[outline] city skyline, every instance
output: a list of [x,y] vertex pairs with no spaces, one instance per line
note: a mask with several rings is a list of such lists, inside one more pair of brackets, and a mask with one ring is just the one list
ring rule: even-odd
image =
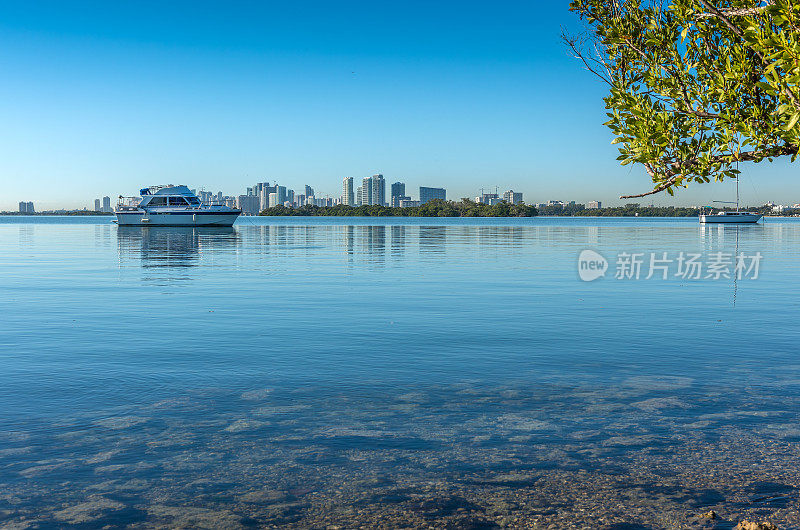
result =
[[[651,204],[658,206],[693,206],[711,203],[719,198],[729,199],[734,190],[725,188],[733,186],[732,182],[716,183],[714,194],[710,191],[697,200],[690,200],[690,194],[683,195],[678,191],[674,197],[662,194],[636,199],[603,198],[602,194],[592,195],[579,191],[556,194],[548,194],[524,191],[519,192],[530,199],[525,203],[534,205],[555,201],[574,202],[587,204],[598,200],[608,206],[618,206],[630,203]],[[59,200],[41,200],[37,194],[28,194],[23,197],[10,197],[6,199],[0,199],[0,211],[16,211],[16,205],[21,200],[41,205],[40,210],[72,210],[93,209],[85,206],[86,200],[79,198],[73,201]],[[757,192],[749,196],[744,192],[741,201],[742,206],[758,206],[769,203],[782,204],[797,204],[800,199],[800,189],[797,193],[791,192],[775,197]],[[448,187],[448,200],[473,199],[481,194],[475,191],[490,190],[525,190],[526,186],[518,184],[488,185],[458,193],[452,193]],[[320,192],[314,192],[316,197],[342,198],[342,181],[340,177],[337,192],[334,185],[315,186]],[[225,186],[226,190],[221,190],[222,186],[212,184],[209,188],[221,191],[223,195],[235,197],[241,194],[230,185]],[[407,179],[403,183],[411,189],[427,187],[422,184],[416,185],[411,183],[425,182],[421,179]],[[173,180],[168,182],[146,185],[185,184],[191,188],[206,191],[187,182]],[[136,195],[139,186],[124,193],[114,193],[112,197]],[[745,174],[742,179],[742,186],[748,185],[752,189],[758,190],[756,186]],[[391,206],[391,196],[388,190],[386,205]],[[298,188],[311,188],[307,185],[299,185]],[[358,204],[354,196],[354,206]],[[293,189],[288,186],[282,186],[287,189]],[[695,199],[697,194],[691,194]],[[245,181],[242,186],[247,187]],[[362,180],[372,177],[363,177]]]
[[[580,24],[564,5],[511,3],[494,10],[463,3],[409,4],[400,9],[358,2],[341,5],[312,2],[279,8],[274,4],[234,2],[223,8],[184,3],[107,4],[102,7],[80,0],[74,3],[19,3],[7,6],[0,28],[0,57],[6,73],[0,100],[6,126],[0,149],[0,171],[5,187],[0,210],[14,210],[19,200],[33,201],[45,208],[85,208],[86,197],[131,195],[143,186],[180,182],[197,189],[222,189],[229,195],[257,180],[277,180],[298,191],[303,182],[319,182],[317,193],[339,197],[342,178],[356,173],[401,176],[411,190],[433,182],[448,189],[450,197],[472,197],[479,188],[515,189],[537,200],[564,199],[624,204],[617,196],[652,189],[643,167],[619,166],[602,99],[607,89],[570,57],[560,39],[561,27],[575,31]],[[772,164],[743,164],[742,200],[748,204],[800,202],[795,183],[796,168],[783,159]],[[733,197],[733,185],[728,183],[695,185],[671,198],[662,194],[645,200],[662,205],[701,204]]]
[[[376,174],[369,177],[363,177],[357,191],[353,190],[355,177],[349,176],[342,179],[339,196],[324,194],[316,195],[315,188],[308,184],[302,186],[303,194],[276,182],[263,181],[245,188],[244,193],[227,194],[220,190],[214,191],[191,189],[205,205],[220,204],[241,209],[244,215],[255,215],[267,208],[278,206],[297,208],[307,205],[327,207],[341,205],[353,206],[368,205],[378,205],[396,207],[408,207],[419,206],[434,198],[458,202],[462,198],[489,205],[505,202],[511,204],[523,203],[539,208],[579,206],[589,210],[634,203],[644,206],[661,206],[649,196],[638,201],[630,200],[620,204],[612,204],[596,199],[581,201],[562,197],[557,199],[536,197],[524,199],[525,194],[510,188],[500,193],[500,187],[495,185],[493,193],[482,187],[476,196],[456,197],[449,196],[446,189],[420,185],[416,200],[407,191],[406,183],[401,181],[391,182],[387,196],[386,180],[383,174]],[[91,210],[107,213],[114,212],[109,196],[94,199],[94,206],[79,208],[46,208],[34,209],[34,201],[19,201],[19,210],[0,210],[25,213],[81,211]],[[768,201],[758,204],[741,203],[743,207],[771,207],[775,213],[798,208],[800,203]],[[678,207],[699,208],[707,205],[697,204],[672,205]]]
[[[358,191],[358,199],[353,189],[355,178],[351,176],[342,179],[340,196],[322,194],[316,195],[315,188],[307,184],[302,185],[304,193],[300,194],[276,181],[271,186],[268,180],[245,188],[244,194],[227,194],[222,191],[191,190],[206,204],[224,204],[242,209],[245,215],[254,215],[266,208],[282,205],[298,207],[308,204],[319,206],[333,206],[341,204],[352,206],[376,204],[395,207],[419,206],[432,198],[440,198],[453,201],[467,199],[490,205],[505,202],[512,204],[524,203],[539,208],[555,206],[582,206],[589,210],[635,203],[645,206],[661,206],[650,197],[625,201],[620,204],[610,204],[596,199],[585,201],[559,198],[555,199],[529,198],[524,201],[525,194],[511,189],[499,193],[500,186],[494,186],[495,193],[482,188],[477,196],[468,196],[455,198],[448,195],[446,189],[421,186],[416,199],[406,193],[406,182],[397,181],[390,184],[388,201],[384,196],[383,202],[373,201],[371,193],[375,189],[385,190],[385,178],[381,173],[368,177],[364,177]],[[74,208],[48,208],[34,209],[34,201],[19,201],[17,210],[0,210],[26,213],[92,210],[108,213],[113,211],[110,197],[94,198],[94,207]],[[758,204],[746,204],[742,202],[743,207],[770,206],[775,212],[800,207],[800,203],[768,201]],[[700,203],[679,205],[678,207],[703,207]],[[362,195],[362,189],[368,182],[370,194]],[[381,186],[373,187],[371,183],[376,178],[380,178]],[[349,196],[349,203],[344,199]]]

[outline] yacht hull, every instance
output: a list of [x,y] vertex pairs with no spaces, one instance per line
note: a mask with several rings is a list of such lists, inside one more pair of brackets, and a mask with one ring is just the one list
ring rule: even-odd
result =
[[154,212],[135,211],[131,212],[116,212],[117,222],[119,226],[204,226],[231,227],[240,214],[240,211],[228,212]]
[[761,219],[762,215],[756,214],[730,214],[726,215],[700,215],[700,223],[710,224],[714,223],[718,224],[723,223],[749,224],[756,223]]

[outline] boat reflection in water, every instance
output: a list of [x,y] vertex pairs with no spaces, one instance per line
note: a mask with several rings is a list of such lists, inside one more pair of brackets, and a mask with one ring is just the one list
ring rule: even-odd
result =
[[222,248],[226,249],[236,246],[239,237],[237,231],[231,227],[214,227],[118,226],[117,235],[120,258],[125,259],[141,260],[142,267],[190,267],[199,265],[203,252],[210,252]]

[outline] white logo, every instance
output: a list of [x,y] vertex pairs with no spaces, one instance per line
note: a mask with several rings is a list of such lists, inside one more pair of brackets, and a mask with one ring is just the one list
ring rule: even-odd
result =
[[578,271],[580,279],[586,282],[590,282],[603,277],[608,269],[608,262],[602,255],[592,250],[587,249],[581,252],[578,259]]

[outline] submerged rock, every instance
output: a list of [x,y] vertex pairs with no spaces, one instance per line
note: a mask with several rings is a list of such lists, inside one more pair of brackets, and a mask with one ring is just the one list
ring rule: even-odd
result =
[[123,503],[102,497],[100,497],[90,501],[71,506],[58,511],[54,512],[53,516],[57,519],[72,524],[86,524],[101,518],[111,511],[117,511],[127,507]]
[[635,376],[627,379],[623,382],[623,386],[639,390],[658,391],[665,391],[688,388],[694,382],[693,378],[674,376]]
[[733,530],[778,530],[778,527],[769,521],[755,522],[745,521],[741,521]]
[[4,449],[0,450],[0,458],[15,456],[25,455],[34,451],[34,447],[20,447],[18,448],[14,448]]
[[179,528],[224,529],[238,529],[244,527],[241,517],[227,510],[215,510],[202,508],[178,506],[155,505],[147,508],[148,514],[165,522],[167,526]]
[[646,412],[658,412],[664,409],[674,408],[687,409],[693,406],[675,397],[667,397],[665,398],[654,398],[632,403],[632,406]]
[[148,419],[146,418],[135,416],[121,416],[117,417],[113,417],[101,419],[94,422],[96,425],[108,428],[108,429],[117,430],[125,429],[139,425],[148,421]]
[[288,496],[285,492],[278,490],[271,490],[268,489],[264,490],[252,491],[244,494],[239,497],[240,502],[263,504],[270,504],[280,502],[286,500]]
[[268,397],[273,393],[272,389],[264,388],[266,389],[257,389],[244,392],[240,395],[241,399],[249,401],[254,401],[266,399]]
[[223,430],[230,433],[235,433],[259,429],[269,425],[269,422],[260,421],[254,420],[240,419],[235,421],[230,425]]

